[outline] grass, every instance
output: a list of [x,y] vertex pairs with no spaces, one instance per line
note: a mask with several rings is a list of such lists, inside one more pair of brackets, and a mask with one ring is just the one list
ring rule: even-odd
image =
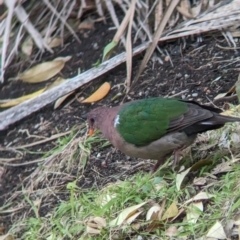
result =
[[[139,173],[124,181],[115,183],[106,187],[99,191],[95,189],[90,189],[85,192],[78,188],[75,181],[70,183],[66,186],[70,196],[68,200],[62,202],[44,217],[39,217],[33,204],[28,201],[30,206],[34,211],[34,216],[25,219],[12,227],[11,232],[16,235],[19,224],[23,227],[24,232],[20,239],[112,239],[117,236],[121,239],[131,238],[132,234],[138,234],[143,237],[158,236],[165,237],[165,231],[172,225],[180,229],[179,236],[185,236],[195,238],[205,235],[210,226],[218,220],[222,221],[226,223],[231,219],[233,219],[236,212],[240,207],[239,175],[240,167],[236,165],[233,172],[230,172],[219,177],[219,181],[210,187],[206,187],[205,191],[214,195],[214,198],[204,203],[205,208],[203,212],[200,212],[200,216],[196,224],[186,221],[182,216],[172,222],[168,221],[159,221],[161,227],[155,229],[151,233],[146,230],[152,221],[146,221],[146,212],[155,204],[165,202],[165,210],[169,207],[173,201],[177,201],[179,209],[183,204],[184,200],[188,199],[192,196],[197,194],[197,190],[193,187],[191,182],[187,183],[179,192],[176,188],[176,173],[169,172],[168,178],[157,177]],[[128,207],[136,205],[145,201],[149,202],[141,209],[142,213],[135,221],[135,225],[138,225],[139,229],[136,232],[131,225],[122,225],[115,227],[110,227],[109,224],[120,212]],[[89,218],[100,217],[106,220],[106,227],[102,228],[99,234],[91,236],[87,234],[87,227],[91,222]],[[169,181],[171,175],[173,181]],[[158,190],[159,185],[163,186]],[[97,229],[100,227],[96,223]]]
[[[92,148],[102,149],[109,145],[99,134],[86,138],[83,134],[86,130],[84,126],[70,137],[61,138],[58,142],[58,146],[46,155],[48,159],[47,164],[38,167],[25,185],[21,192],[24,209],[18,216],[8,233],[21,239],[29,240],[44,239],[50,240],[59,239],[136,239],[140,236],[144,239],[156,237],[156,239],[168,239],[171,235],[175,239],[195,239],[206,236],[214,225],[219,222],[221,226],[229,231],[225,230],[229,238],[234,232],[234,226],[230,227],[229,223],[239,221],[240,197],[240,184],[239,177],[240,167],[238,161],[238,148],[231,142],[232,136],[236,131],[238,124],[230,124],[219,130],[200,135],[196,144],[192,159],[201,159],[206,151],[199,148],[208,147],[209,143],[219,143],[208,151],[208,162],[196,163],[194,172],[190,172],[181,181],[181,189],[177,188],[178,175],[182,173],[170,169],[168,162],[154,175],[142,172],[127,177],[123,180],[117,180],[101,187],[94,187],[86,189],[80,188],[78,183],[84,174],[86,164]],[[184,165],[192,167],[189,151],[185,157]],[[79,169],[77,176],[64,179],[75,168]],[[197,196],[200,192],[206,194],[195,200],[190,199]],[[196,178],[205,181],[199,185],[194,183]],[[46,208],[46,212],[40,214],[40,209]],[[33,185],[33,189],[29,193],[29,186]],[[232,152],[227,149],[230,143]],[[212,164],[208,166],[209,158]],[[55,198],[48,197],[55,194]],[[34,182],[29,180],[34,177]],[[59,198],[59,194],[64,197]]]

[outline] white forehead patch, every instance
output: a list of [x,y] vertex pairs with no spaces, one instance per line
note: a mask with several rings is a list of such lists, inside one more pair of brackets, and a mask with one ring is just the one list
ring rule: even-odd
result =
[[117,125],[120,124],[120,116],[118,114],[115,118],[114,123],[114,124],[115,129]]

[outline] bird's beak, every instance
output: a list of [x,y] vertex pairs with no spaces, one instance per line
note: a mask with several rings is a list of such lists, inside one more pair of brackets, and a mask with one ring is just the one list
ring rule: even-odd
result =
[[94,129],[93,128],[89,128],[89,130],[88,135],[91,136],[93,135],[94,131]]

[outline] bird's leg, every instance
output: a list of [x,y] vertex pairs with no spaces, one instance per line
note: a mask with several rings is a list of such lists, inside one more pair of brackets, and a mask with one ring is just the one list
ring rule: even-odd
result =
[[163,158],[159,159],[152,169],[151,172],[152,174],[156,172],[160,166],[164,163],[165,159],[166,158]]
[[163,165],[166,160],[167,159],[173,154],[171,153],[168,154],[163,157],[159,158],[157,162],[154,166],[151,171],[152,174],[156,172],[161,165]]
[[179,161],[180,159],[179,155],[181,151],[181,149],[178,149],[174,151],[174,160],[172,165],[172,169],[174,169]]
[[174,161],[172,165],[172,169],[174,169],[179,161],[180,159],[180,154],[182,150],[186,148],[185,144],[184,146],[183,146],[179,148],[174,151]]

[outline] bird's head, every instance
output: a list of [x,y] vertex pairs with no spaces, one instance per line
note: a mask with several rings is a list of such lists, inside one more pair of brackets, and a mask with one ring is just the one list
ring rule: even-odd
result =
[[104,114],[105,107],[100,107],[95,109],[94,109],[87,114],[87,119],[89,130],[88,134],[90,135],[88,136],[92,136],[95,130],[99,128],[101,125],[101,121],[103,121],[102,117]]

